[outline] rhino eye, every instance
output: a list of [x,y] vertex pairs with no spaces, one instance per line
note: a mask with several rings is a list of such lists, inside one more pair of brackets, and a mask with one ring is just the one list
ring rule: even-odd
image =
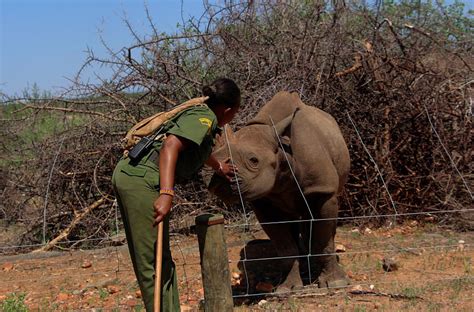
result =
[[253,155],[250,159],[249,158],[250,162],[253,166],[257,166],[259,162],[258,158],[254,156]]

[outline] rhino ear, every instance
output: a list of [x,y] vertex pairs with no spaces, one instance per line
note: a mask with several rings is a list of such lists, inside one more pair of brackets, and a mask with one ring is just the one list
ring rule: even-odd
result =
[[281,148],[286,152],[290,153],[291,155],[291,140],[289,136],[285,135],[283,135],[285,132],[287,128],[291,126],[291,122],[293,119],[293,115],[290,115],[276,124],[272,130],[273,136],[276,143],[275,148],[276,148],[276,152]]
[[286,129],[290,126],[294,116],[294,114],[293,114],[289,116],[280,121],[275,125],[274,124],[275,132],[279,135],[277,136],[282,136]]
[[285,135],[285,136],[280,137],[280,140],[282,144],[283,148],[284,151],[290,154],[292,154],[291,145],[291,141],[289,137]]
[[282,143],[283,147],[283,149],[287,152],[291,154],[291,140],[290,136],[284,135],[285,131],[290,127],[295,116],[299,109],[297,109],[289,116],[288,116],[274,125],[274,132],[273,132],[276,140]]
[[223,130],[220,134],[216,135],[216,140],[215,149],[225,145],[227,140],[227,138],[230,142],[234,140],[235,138],[235,136],[233,130],[227,125],[225,125]]
[[[276,124],[273,123],[273,120],[271,120],[271,124],[273,125],[276,133],[281,137],[285,131],[291,124],[296,114],[299,110],[299,108],[297,108],[293,113],[280,121]],[[270,118],[271,119],[271,115]]]

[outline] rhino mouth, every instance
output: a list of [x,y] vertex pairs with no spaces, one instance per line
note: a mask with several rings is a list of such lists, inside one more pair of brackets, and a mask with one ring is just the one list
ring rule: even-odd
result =
[[239,191],[243,198],[246,198],[245,194],[247,193],[247,189],[242,183],[242,178],[234,179],[229,182],[228,180],[218,175],[213,175],[210,183],[208,187],[209,191],[228,203],[234,203],[240,200]]
[[230,184],[230,189],[231,187],[232,191],[238,194],[239,192],[243,195],[247,193],[247,189],[249,189],[242,183],[242,179],[240,178],[235,178],[231,180],[229,184]]

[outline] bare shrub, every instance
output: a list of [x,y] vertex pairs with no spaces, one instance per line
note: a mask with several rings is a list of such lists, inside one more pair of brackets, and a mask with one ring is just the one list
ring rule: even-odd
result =
[[[54,114],[64,126],[54,136],[29,144],[23,152],[23,163],[6,168],[7,183],[3,186],[3,217],[13,222],[24,221],[28,229],[23,239],[29,242],[39,242],[43,215],[45,191],[50,190],[47,211],[47,238],[56,237],[82,211],[102,197],[106,200],[77,225],[68,238],[105,237],[114,230],[114,207],[110,179],[113,168],[121,154],[119,140],[133,123],[157,111],[168,109],[174,105],[199,94],[200,86],[219,76],[227,76],[237,81],[243,91],[243,108],[233,127],[240,128],[279,90],[297,91],[305,102],[330,112],[341,125],[350,149],[352,160],[351,176],[342,200],[342,217],[399,214],[426,211],[458,210],[472,207],[472,97],[473,69],[471,20],[465,16],[458,4],[443,7],[420,2],[395,4],[377,2],[378,6],[333,5],[320,1],[269,1],[229,2],[219,6],[207,4],[203,17],[187,21],[175,35],[159,33],[149,16],[151,35],[142,37],[127,23],[136,43],[119,51],[108,50],[108,58],[98,58],[92,51],[69,89],[60,97],[27,104],[21,112],[28,112],[24,120],[14,122],[29,124],[36,114]],[[181,187],[173,221],[178,228],[185,216],[202,209],[218,209],[223,205],[207,195],[199,176],[196,181]],[[111,75],[93,82],[81,79],[83,73],[98,66],[110,69]],[[443,223],[454,216],[439,214],[439,221]],[[32,199],[40,203],[30,212]],[[387,218],[376,218],[369,221],[383,221]]]

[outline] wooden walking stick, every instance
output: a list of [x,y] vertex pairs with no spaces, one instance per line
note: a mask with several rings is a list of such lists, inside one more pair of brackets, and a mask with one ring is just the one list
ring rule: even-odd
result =
[[158,225],[157,241],[156,256],[155,268],[156,272],[155,275],[154,298],[154,312],[160,312],[161,304],[161,285],[162,263],[163,240],[163,220]]

